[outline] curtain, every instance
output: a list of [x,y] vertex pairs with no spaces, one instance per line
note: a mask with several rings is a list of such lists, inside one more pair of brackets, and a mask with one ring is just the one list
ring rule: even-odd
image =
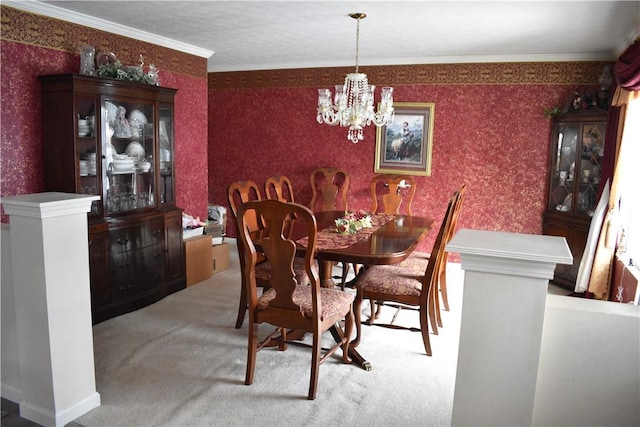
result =
[[609,158],[604,159],[603,173],[610,173],[612,164],[611,188],[608,199],[608,209],[602,223],[590,273],[587,295],[597,299],[608,299],[611,285],[612,269],[618,235],[617,213],[620,197],[620,182],[625,168],[630,167],[629,160],[624,157],[625,147],[632,143],[629,137],[625,138],[625,121],[629,101],[640,97],[640,39],[638,39],[621,54],[614,67],[614,75],[617,85],[612,99],[610,111],[608,116],[606,150],[609,150]]

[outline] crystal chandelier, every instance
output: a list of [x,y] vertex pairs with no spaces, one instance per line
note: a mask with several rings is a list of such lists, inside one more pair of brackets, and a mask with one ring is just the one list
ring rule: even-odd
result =
[[318,89],[318,97],[317,120],[320,124],[325,123],[331,125],[349,126],[348,139],[355,143],[363,139],[363,126],[373,124],[380,126],[386,125],[392,122],[394,117],[393,98],[393,87],[383,87],[378,113],[374,111],[374,96],[375,86],[368,84],[367,74],[358,72],[359,44],[359,30],[360,20],[366,18],[366,13],[351,13],[349,16],[357,20],[356,43],[356,56],[355,73],[346,74],[344,85],[335,85],[335,96],[333,105],[330,89]]

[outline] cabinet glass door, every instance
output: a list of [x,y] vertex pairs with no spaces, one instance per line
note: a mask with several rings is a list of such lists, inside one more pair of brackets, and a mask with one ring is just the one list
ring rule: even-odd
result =
[[601,178],[606,123],[590,123],[559,124],[556,133],[553,157],[548,209],[584,216],[592,216],[596,207]]
[[[77,169],[76,170],[80,178],[76,180],[78,187],[76,191],[82,194],[99,195],[100,187],[98,184],[98,178],[101,172],[101,163],[98,159],[99,154],[97,148],[97,137],[95,125],[95,117],[97,102],[96,98],[88,97],[77,97],[75,100],[75,109],[76,113],[74,134],[75,132],[76,150],[75,148]],[[93,201],[91,206],[90,215],[99,215],[100,205],[99,201]]]
[[172,155],[173,151],[174,138],[173,121],[173,109],[169,106],[160,106],[159,113],[159,154],[160,174],[161,180],[159,186],[159,191],[160,203],[175,203],[173,191],[174,184],[173,180],[174,160]]
[[153,161],[155,154],[154,106],[152,103],[128,99],[105,98],[103,105],[104,159],[105,168],[104,183],[106,198],[106,210],[108,214],[131,211],[156,206],[155,185]]
[[555,140],[553,170],[551,176],[549,203],[548,208],[563,212],[567,212],[571,211],[573,204],[572,196],[575,177],[575,170],[576,154],[579,149],[578,132],[580,128],[576,125],[570,125],[560,124],[558,128]]
[[576,206],[576,210],[577,214],[592,216],[596,207],[602,169],[602,162],[604,151],[604,140],[606,128],[606,124],[584,124],[581,130],[581,150],[578,162],[576,164],[579,169],[576,173],[578,181],[578,198]]

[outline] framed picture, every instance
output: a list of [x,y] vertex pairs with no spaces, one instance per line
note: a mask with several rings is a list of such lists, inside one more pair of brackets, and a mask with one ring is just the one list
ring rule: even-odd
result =
[[388,125],[377,128],[375,163],[375,172],[427,176],[431,175],[431,154],[432,150],[435,103],[408,103],[394,102],[395,117],[393,123]]

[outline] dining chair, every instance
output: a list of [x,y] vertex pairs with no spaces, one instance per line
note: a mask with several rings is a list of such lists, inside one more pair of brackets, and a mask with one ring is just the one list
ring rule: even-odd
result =
[[288,177],[279,175],[281,176],[270,176],[265,181],[265,191],[266,199],[279,200],[285,202],[295,202],[292,183]]
[[[258,185],[254,181],[248,180],[241,180],[231,184],[228,189],[228,199],[236,226],[238,236],[238,227],[237,213],[240,206],[249,201],[261,201],[262,199]],[[268,288],[271,274],[270,268],[270,264],[266,259],[264,255],[259,253],[255,272],[257,285],[263,288]],[[235,327],[237,329],[241,328],[247,311],[247,303],[246,288],[243,283],[241,287],[241,292],[237,317]],[[298,279],[302,282],[307,282],[308,279],[304,270],[301,259],[297,259],[294,265],[295,272]],[[253,217],[247,218],[247,225],[251,231],[255,231],[259,229],[260,225],[259,218],[255,217],[255,213],[252,213]],[[238,240],[236,239],[241,267],[242,268],[243,257],[241,253],[242,249]],[[246,278],[241,274],[242,282],[246,281]]]
[[[278,200],[284,202],[295,202],[292,183],[288,177],[280,175],[268,177],[265,181],[265,191],[266,199],[273,200]],[[285,227],[286,236],[291,230],[292,222],[288,221],[287,227]]]
[[[253,382],[257,355],[258,351],[272,343],[277,343],[281,351],[286,350],[288,343],[312,348],[310,381],[308,399],[315,400],[320,365],[339,348],[342,348],[342,363],[352,363],[348,353],[354,320],[352,305],[354,297],[352,293],[321,287],[318,271],[313,262],[315,256],[317,228],[315,215],[306,207],[295,203],[286,203],[276,200],[250,201],[241,206],[238,213],[239,227],[239,240],[242,248],[244,276],[248,278],[245,284],[249,310],[248,352],[245,384],[249,385]],[[286,223],[291,218],[295,219],[297,229],[305,231],[299,237],[308,239],[304,257],[304,267],[309,280],[308,285],[297,280],[292,268],[296,253],[296,243],[283,233]],[[257,243],[271,265],[270,287],[258,297],[255,270],[258,256]],[[321,346],[322,334],[332,328],[340,328],[340,338],[327,350]],[[287,333],[294,330],[312,334],[312,343],[287,339]],[[258,338],[259,326],[263,322],[277,328],[259,343]],[[258,217],[262,223],[258,236],[252,236],[250,225],[253,217]],[[295,375],[292,371],[286,375]],[[339,326],[344,321],[344,327]]]
[[[259,201],[262,200],[259,187],[254,181],[248,180],[238,180],[229,185],[228,190],[228,199],[233,217],[236,227],[236,235],[239,234],[237,214],[240,206],[249,201],[255,200]],[[257,264],[259,266],[256,271],[258,287],[268,287],[269,265],[265,261],[264,256],[259,254]],[[243,283],[241,286],[241,294],[235,328],[239,329],[243,324],[247,308],[246,288]],[[246,219],[247,226],[251,231],[255,231],[259,228],[258,220],[255,216]],[[236,240],[241,267],[244,258],[241,252],[242,248],[237,238]],[[241,275],[243,282],[245,278]]]
[[[436,324],[432,325],[435,334],[437,334],[437,328],[443,326],[440,311],[440,304],[439,295],[442,299],[442,303],[445,311],[449,311],[449,306],[447,290],[446,264],[449,253],[445,251],[445,261],[441,264],[438,276],[438,284],[437,288],[440,292],[434,292],[434,299]],[[449,242],[455,233],[463,202],[465,198],[468,186],[464,183],[457,191],[459,195],[454,209],[452,221],[448,236],[445,237],[445,247]],[[425,269],[429,259],[429,254],[422,252],[413,252],[408,258],[399,264],[400,266],[412,268],[422,271]]]
[[[339,210],[348,211],[348,202],[347,198],[350,181],[350,174],[344,169],[332,167],[321,167],[313,170],[310,175],[310,180],[312,192],[312,198],[310,203],[310,207],[313,212]],[[341,281],[340,285],[342,290],[344,290],[347,276],[351,265],[347,263],[341,263],[342,268]],[[353,265],[353,269],[357,272],[357,266]]]
[[411,206],[416,190],[415,180],[412,176],[404,175],[378,174],[373,177],[370,184],[370,188],[372,200],[372,213],[377,213],[381,212],[385,213],[396,214],[404,213],[410,215],[412,215]]
[[421,332],[425,350],[428,356],[432,355],[429,337],[429,318],[434,316],[433,293],[437,284],[440,265],[445,259],[445,238],[448,234],[451,226],[455,204],[459,196],[459,192],[455,192],[450,200],[425,270],[421,272],[413,268],[409,268],[396,265],[369,266],[356,280],[356,296],[354,304],[354,312],[356,320],[356,337],[352,344],[355,348],[359,345],[362,335],[361,307],[364,299],[375,301],[377,305],[391,306],[397,309],[410,309],[419,311],[420,327],[419,329],[394,324],[397,312],[389,323],[374,323],[376,316],[376,311],[371,307],[372,312],[366,324]]
[[344,169],[331,167],[321,167],[313,170],[310,175],[310,179],[312,192],[312,198],[310,203],[310,207],[313,212],[323,211],[342,210],[346,211],[348,208],[347,196],[350,182],[350,175]]

